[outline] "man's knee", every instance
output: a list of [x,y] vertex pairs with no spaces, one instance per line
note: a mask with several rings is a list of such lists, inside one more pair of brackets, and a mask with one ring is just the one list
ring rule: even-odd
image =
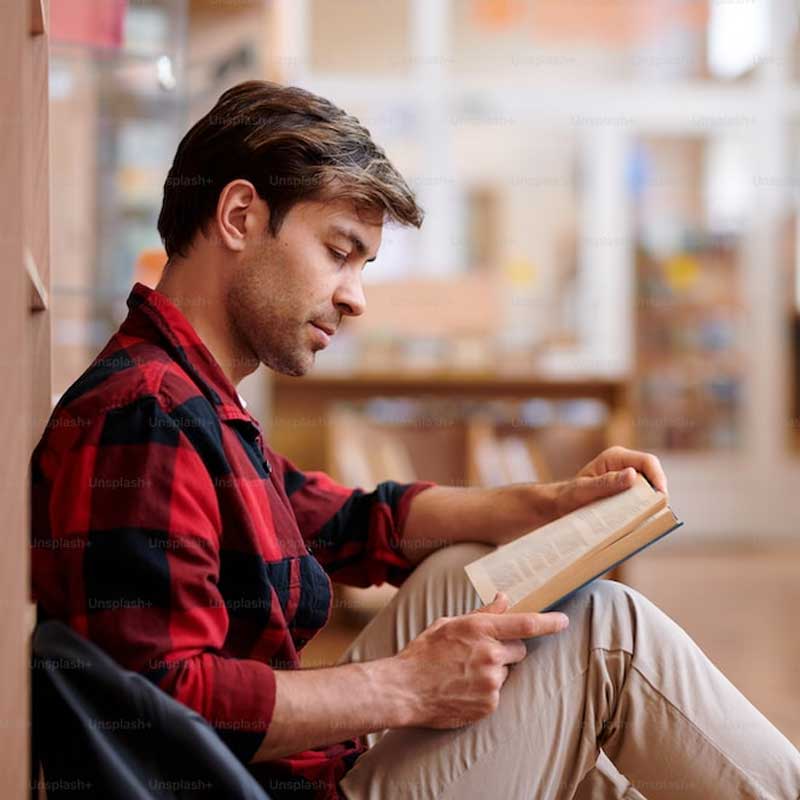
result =
[[570,606],[576,610],[582,610],[587,607],[596,608],[630,608],[632,604],[636,604],[644,600],[643,596],[631,587],[613,580],[603,579],[597,579],[577,592],[564,603],[564,608],[558,608],[568,614]]
[[644,636],[648,641],[653,635],[660,636],[674,635],[678,629],[674,622],[647,598],[631,587],[615,581],[602,579],[594,581],[557,608],[570,618],[570,628],[574,630],[584,645],[590,648],[617,649],[633,652],[637,642]]
[[429,602],[445,615],[465,613],[481,606],[481,601],[466,575],[463,567],[493,550],[491,546],[481,543],[459,543],[441,548],[435,551],[420,562],[404,584],[403,590],[429,598]]
[[464,571],[466,565],[480,558],[493,550],[492,546],[478,542],[461,542],[439,548],[420,562],[415,569],[412,577],[423,577],[434,576],[438,579],[447,574],[468,580]]
[[[553,608],[567,615],[570,621],[570,627],[576,634],[583,630],[588,637],[588,641],[594,643],[598,638],[597,631],[606,631],[610,628],[630,627],[631,613],[634,605],[632,591],[629,587],[615,581],[599,579],[582,588],[566,600]],[[600,639],[605,640],[605,636],[601,634]]]

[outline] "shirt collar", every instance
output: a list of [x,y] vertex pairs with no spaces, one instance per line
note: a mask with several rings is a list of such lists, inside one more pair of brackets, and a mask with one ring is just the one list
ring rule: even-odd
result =
[[184,315],[167,296],[141,283],[136,282],[127,300],[129,314],[122,327],[131,330],[135,328],[138,335],[149,338],[139,323],[143,321],[149,322],[149,327],[159,334],[164,341],[160,342],[181,365],[216,408],[221,419],[239,419],[252,423],[258,428],[258,423],[245,409],[245,405],[241,397],[218,363]]

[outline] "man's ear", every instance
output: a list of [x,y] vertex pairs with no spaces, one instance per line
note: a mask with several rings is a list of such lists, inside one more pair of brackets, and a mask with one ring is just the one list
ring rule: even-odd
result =
[[216,222],[219,244],[237,252],[244,251],[248,240],[266,229],[268,213],[266,204],[259,196],[253,184],[249,180],[237,179],[227,184],[221,191],[217,205]]

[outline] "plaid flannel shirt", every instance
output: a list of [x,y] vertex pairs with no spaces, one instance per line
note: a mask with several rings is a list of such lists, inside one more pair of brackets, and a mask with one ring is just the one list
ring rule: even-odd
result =
[[[160,293],[137,283],[128,298],[129,315],[97,358],[61,398],[32,457],[32,592],[42,615],[60,619],[103,648],[123,666],[145,675],[175,698],[202,714],[246,764],[268,734],[275,701],[275,669],[299,668],[298,651],[328,622],[331,606],[331,579],[350,585],[401,584],[414,568],[398,547],[412,498],[433,483],[381,483],[372,493],[343,487],[321,472],[303,472],[264,444],[259,425],[244,407],[233,385],[178,308]],[[339,796],[338,783],[366,746],[360,738],[249,767],[273,797],[333,798]]]

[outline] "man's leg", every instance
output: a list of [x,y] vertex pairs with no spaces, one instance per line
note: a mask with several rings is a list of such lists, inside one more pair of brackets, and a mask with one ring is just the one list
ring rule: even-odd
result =
[[[495,797],[505,800],[570,800],[587,774],[593,788],[610,784],[594,769],[600,747],[635,788],[620,796],[704,800],[741,798],[785,800],[800,798],[800,753],[737,691],[675,623],[633,589],[607,581],[597,581],[567,602],[561,609],[570,616],[570,628],[557,635],[527,641],[529,656],[511,669],[495,713],[468,726],[457,730],[398,729],[370,736],[371,749],[360,757],[341,785],[349,799],[406,798],[461,800]],[[421,563],[388,606],[363,631],[341,661],[370,660],[395,654],[439,616],[464,614],[482,605],[463,572],[463,566],[489,550],[484,545],[460,544],[438,551]],[[599,789],[589,797],[614,796]]]

